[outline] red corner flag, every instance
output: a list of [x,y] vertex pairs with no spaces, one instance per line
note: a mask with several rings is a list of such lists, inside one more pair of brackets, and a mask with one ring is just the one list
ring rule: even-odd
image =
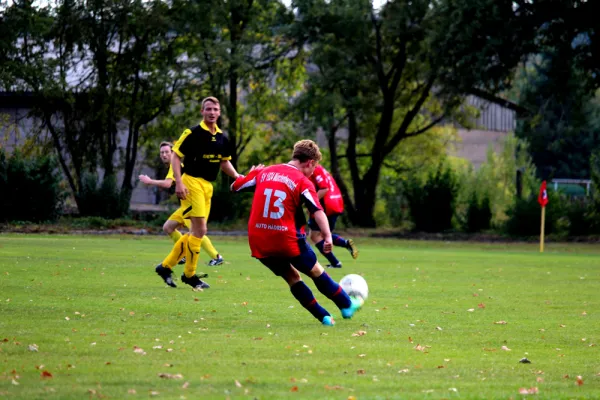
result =
[[541,206],[542,208],[546,206],[548,204],[548,200],[547,189],[546,181],[543,181],[541,185],[538,197],[538,202]]

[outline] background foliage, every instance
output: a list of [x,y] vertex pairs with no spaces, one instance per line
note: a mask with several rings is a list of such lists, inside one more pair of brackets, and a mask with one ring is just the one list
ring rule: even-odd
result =
[[[38,154],[53,154],[80,216],[126,217],[140,166],[150,164],[161,175],[156,146],[162,140],[175,140],[185,128],[198,122],[198,102],[207,95],[216,95],[222,101],[222,123],[234,148],[234,163],[242,172],[254,164],[286,161],[291,145],[301,137],[318,139],[326,156],[324,163],[339,183],[346,205],[345,226],[389,226],[431,230],[502,231],[537,191],[539,180],[555,177],[585,178],[594,177],[594,155],[600,144],[600,110],[597,90],[600,85],[600,42],[591,1],[578,0],[499,1],[495,0],[392,0],[375,9],[370,0],[293,0],[290,7],[279,0],[176,0],[172,2],[129,0],[123,2],[66,0],[40,4],[25,0],[0,3],[0,89],[9,96],[24,96],[37,123],[23,148],[35,148]],[[473,128],[477,111],[464,102],[471,94],[517,113],[516,137],[508,134],[501,152],[489,151],[486,163],[475,171],[463,161],[448,157],[458,127]],[[593,232],[599,217],[596,188],[593,197],[561,207],[556,226],[560,232]],[[216,182],[213,221],[231,221],[246,215],[248,198],[229,198],[227,177]],[[425,224],[414,204],[432,207],[440,208],[439,222]],[[444,186],[451,193],[442,202],[425,201],[431,188]],[[17,126],[4,116],[1,121],[4,132]],[[447,160],[448,173],[438,174],[442,160]],[[517,170],[522,175],[522,190],[516,190]]]

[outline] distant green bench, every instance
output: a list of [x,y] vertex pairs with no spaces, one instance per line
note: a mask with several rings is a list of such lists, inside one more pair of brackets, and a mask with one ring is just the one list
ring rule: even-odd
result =
[[573,197],[584,197],[590,195],[590,187],[592,182],[591,180],[577,179],[553,179],[549,186],[553,188],[555,191],[559,191]]

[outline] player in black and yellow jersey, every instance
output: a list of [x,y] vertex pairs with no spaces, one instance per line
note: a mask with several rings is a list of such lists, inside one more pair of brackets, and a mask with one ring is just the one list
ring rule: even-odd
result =
[[[173,144],[168,141],[162,141],[159,146],[159,156],[164,165],[169,167],[168,172],[165,178],[161,180],[156,180],[151,178],[147,175],[139,175],[139,180],[145,184],[159,187],[165,189],[171,189],[175,180],[171,163],[172,152]],[[182,235],[179,229],[185,225],[189,231],[191,227],[191,221],[183,216],[180,209],[176,210],[163,225],[163,230],[175,243],[180,239]],[[213,245],[209,237],[205,235],[202,240],[201,247],[208,253],[211,258],[208,264],[210,266],[215,266],[223,264],[223,258]],[[180,265],[185,263],[185,257],[178,261]]]
[[[182,281],[196,289],[202,289],[205,285],[196,274],[196,269],[202,241],[207,232],[207,220],[210,210],[213,187],[211,182],[217,178],[219,169],[236,180],[239,175],[231,163],[231,150],[227,139],[217,125],[217,120],[220,115],[220,103],[215,97],[207,97],[202,101],[201,110],[204,119],[200,124],[190,129],[186,129],[174,146],[171,161],[176,188],[176,193],[181,200],[181,206],[176,212],[191,220],[191,229],[189,234],[183,235],[175,244],[169,255],[156,268],[157,273],[170,287],[175,285],[172,279],[172,267],[185,256],[186,260]],[[181,169],[182,159],[185,164],[185,170],[183,175]]]

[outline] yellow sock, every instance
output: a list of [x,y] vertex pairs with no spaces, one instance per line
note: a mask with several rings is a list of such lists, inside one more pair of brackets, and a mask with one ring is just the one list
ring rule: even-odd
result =
[[174,243],[178,243],[176,242],[181,238],[182,234],[177,230],[175,230],[169,234]]
[[171,251],[167,257],[163,260],[162,265],[167,268],[172,269],[179,261],[185,254],[186,249],[189,235],[182,235],[179,239],[174,245]]
[[186,261],[184,271],[185,276],[189,278],[195,275],[200,251],[201,247],[201,243],[202,239],[193,235],[189,234],[188,237],[187,243],[185,247],[185,251]]
[[211,241],[208,236],[205,235],[202,239],[201,246],[204,251],[207,252],[211,259],[217,258],[218,254],[219,254],[215,247],[213,246]]

